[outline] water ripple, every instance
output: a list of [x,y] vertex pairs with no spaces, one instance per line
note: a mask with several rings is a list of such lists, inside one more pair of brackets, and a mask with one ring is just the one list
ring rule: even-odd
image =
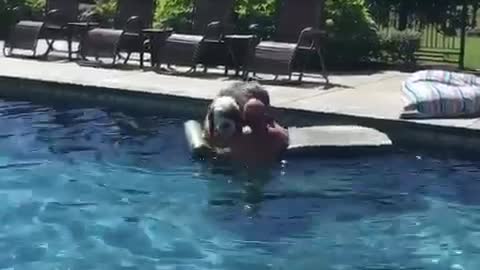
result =
[[46,163],[44,162],[17,162],[19,163],[15,163],[0,165],[0,170],[17,169],[22,169],[29,168],[37,166],[43,165]]
[[45,106],[22,102],[2,101],[0,105],[0,196],[2,203],[0,210],[0,269],[17,267],[41,269],[69,268],[76,269],[156,269],[160,267],[186,269],[438,269],[475,269],[479,268],[480,240],[480,166],[479,162],[450,159],[440,159],[414,153],[404,153],[377,157],[289,160],[287,164],[267,172],[246,172],[227,165],[209,164],[191,161],[183,136],[183,120],[152,115],[136,115],[97,108],[76,108],[55,104]]

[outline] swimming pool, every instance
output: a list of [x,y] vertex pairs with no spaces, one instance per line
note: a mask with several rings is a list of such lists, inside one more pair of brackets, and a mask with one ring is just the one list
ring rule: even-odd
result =
[[0,101],[0,269],[261,269],[477,269],[480,265],[480,167],[478,162],[449,159],[437,159],[412,153],[397,153],[389,155],[335,159],[319,159],[289,160],[266,172],[253,173],[191,160],[183,136],[183,119],[143,115],[135,115],[98,108],[70,108],[63,106],[44,106],[24,102]]

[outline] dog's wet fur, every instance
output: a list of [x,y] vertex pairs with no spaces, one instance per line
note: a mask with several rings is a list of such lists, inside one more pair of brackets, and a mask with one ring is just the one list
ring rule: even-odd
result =
[[235,99],[240,108],[243,109],[245,104],[247,103],[249,99],[254,98],[258,99],[268,107],[270,106],[270,99],[269,94],[259,83],[255,82],[240,82],[238,83],[233,83],[230,87],[223,89],[219,92],[218,96],[229,96]]
[[227,88],[222,89],[209,107],[205,120],[204,125],[205,136],[207,140],[211,139],[213,134],[214,122],[213,110],[212,106],[216,99],[223,97],[231,97],[235,102],[237,106],[235,107],[229,108],[224,111],[223,116],[236,122],[237,132],[241,133],[243,127],[247,125],[243,119],[243,110],[245,105],[250,99],[255,98],[259,100],[268,107],[270,106],[270,99],[269,94],[258,82],[240,82],[233,84]]

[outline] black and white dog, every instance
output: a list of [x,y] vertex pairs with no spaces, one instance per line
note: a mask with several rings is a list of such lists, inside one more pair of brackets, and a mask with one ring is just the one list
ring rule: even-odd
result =
[[234,83],[229,87],[220,91],[209,106],[204,122],[204,135],[207,141],[216,146],[225,147],[223,143],[236,134],[249,133],[249,128],[243,119],[243,111],[244,105],[252,98],[260,99],[268,108],[270,105],[270,98],[268,92],[259,84],[255,82],[242,82],[240,83]]

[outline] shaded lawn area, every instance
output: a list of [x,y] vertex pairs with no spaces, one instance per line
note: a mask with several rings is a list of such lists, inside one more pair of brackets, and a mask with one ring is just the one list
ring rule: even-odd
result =
[[[480,70],[480,37],[467,37],[466,41],[465,61],[465,68],[468,70]],[[456,67],[458,62],[458,55],[454,54],[449,54],[447,48],[443,56],[445,60],[449,60],[453,62],[449,63],[443,63],[446,65],[451,65],[452,67]],[[439,62],[431,62],[426,59],[422,59],[421,63],[428,64],[434,64]],[[426,51],[430,50],[438,52],[443,50],[441,49],[432,49],[420,48]],[[460,41],[458,37],[458,45]]]
[[471,69],[480,69],[480,37],[468,37],[466,41],[465,65],[466,68]]

